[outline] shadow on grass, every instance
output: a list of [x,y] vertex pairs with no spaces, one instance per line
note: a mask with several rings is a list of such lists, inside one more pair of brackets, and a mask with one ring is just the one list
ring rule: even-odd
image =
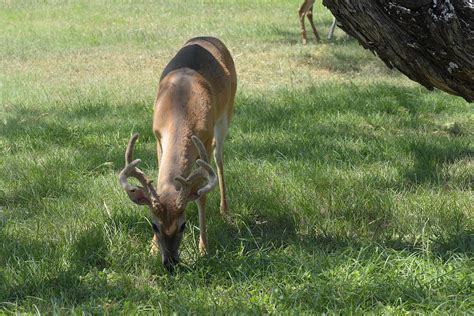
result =
[[[38,279],[34,277],[42,270],[46,270],[51,267],[40,261],[45,260],[49,260],[57,256],[57,243],[46,243],[41,240],[37,240],[30,238],[22,238],[14,237],[0,229],[0,239],[2,243],[0,250],[0,264],[6,268],[8,263],[9,268],[16,267],[14,276],[9,276],[8,270],[3,270],[3,278],[6,279],[16,276],[18,279],[3,283],[4,288],[0,292],[0,301],[9,301],[24,298],[27,296],[38,296],[42,289],[52,287],[53,283],[48,283],[47,277],[43,276],[43,279]],[[32,262],[36,265],[24,264],[28,262]],[[72,277],[77,280],[77,275]]]
[[414,165],[412,169],[406,171],[406,179],[415,184],[429,183],[440,184],[447,182],[448,178],[442,171],[447,165],[452,164],[461,159],[467,158],[474,159],[474,151],[470,146],[470,141],[466,139],[466,140],[457,141],[452,139],[443,139],[441,143],[428,138],[416,140],[410,143],[409,150],[414,159]]
[[[276,250],[290,246],[302,249],[309,254],[315,251],[321,251],[328,254],[342,251],[347,248],[360,249],[373,246],[374,251],[378,247],[417,254],[423,253],[433,257],[448,260],[455,254],[474,254],[474,231],[460,227],[452,227],[444,231],[440,228],[436,229],[434,234],[429,243],[425,244],[408,241],[400,236],[394,237],[391,233],[390,223],[396,219],[390,219],[391,214],[385,210],[381,209],[368,210],[359,205],[362,218],[352,219],[354,211],[349,211],[347,221],[353,220],[352,226],[359,221],[361,226],[365,226],[360,235],[350,226],[346,231],[341,229],[324,232],[313,231],[301,232],[297,226],[291,212],[285,208],[285,204],[277,202],[269,205],[268,201],[275,198],[262,199],[268,202],[264,212],[256,208],[254,213],[245,215],[236,214],[237,225],[232,225],[218,220],[214,226],[208,226],[209,239],[215,248],[212,252],[217,250],[221,253],[226,251],[241,253],[245,255],[256,255],[260,251]],[[372,214],[375,220],[369,222],[371,216],[363,213],[367,211],[377,211],[386,213],[385,217],[380,214]],[[460,222],[470,221],[466,215],[459,217]],[[341,217],[333,220],[342,221]]]
[[[420,251],[420,246],[392,237],[397,221],[392,212],[392,202],[384,197],[386,191],[416,192],[420,187],[439,188],[452,180],[442,172],[447,166],[474,155],[467,137],[452,137],[446,134],[434,134],[440,127],[425,118],[426,113],[441,113],[450,111],[448,103],[436,102],[423,98],[424,93],[415,88],[403,88],[381,83],[367,90],[352,86],[347,86],[337,91],[332,91],[329,97],[323,93],[328,87],[315,87],[302,92],[283,94],[274,98],[242,98],[235,117],[240,130],[232,134],[232,146],[226,153],[227,159],[237,160],[256,159],[279,164],[286,161],[308,164],[356,169],[369,165],[392,163],[400,172],[400,178],[390,181],[382,177],[371,177],[376,182],[364,184],[364,188],[346,197],[351,190],[350,185],[334,196],[341,202],[335,206],[341,214],[333,221],[347,221],[349,225],[347,234],[340,232],[331,235],[317,234],[313,242],[301,244],[290,206],[277,195],[267,195],[256,188],[241,186],[239,196],[259,195],[254,208],[256,215],[243,217],[243,228],[239,233],[245,235],[239,240],[231,237],[236,231],[231,231],[229,237],[225,239],[234,250],[242,246],[242,240],[259,240],[262,247],[293,244],[319,247],[318,241],[326,240],[329,247],[344,247],[349,240],[355,244],[363,241],[354,229],[357,225],[365,228],[371,237],[367,242],[385,244],[390,247]],[[445,229],[447,224],[458,220],[453,218],[438,228],[447,230],[433,238],[431,249],[436,256],[445,257],[450,253],[473,253],[472,231],[463,229]],[[408,163],[399,163],[400,157],[414,157],[414,169],[407,168]],[[468,222],[467,216],[456,209],[461,221]],[[258,205],[260,200],[270,211],[262,211]]]
[[[232,214],[234,224],[230,224],[220,219],[217,221],[218,225],[208,227],[209,240],[214,240],[219,241],[220,247],[234,251],[249,252],[257,250],[261,246],[274,248],[287,246],[290,243],[295,240],[297,232],[294,220],[285,211],[290,207],[285,201],[281,201],[268,194],[261,192],[257,199],[253,200],[252,204],[246,214]],[[252,189],[248,187],[248,191],[240,192],[243,194],[252,194]],[[214,215],[219,217],[221,215]]]
[[[397,224],[391,211],[392,201],[383,197],[383,190],[405,191],[428,185],[438,187],[445,181],[441,168],[473,155],[466,136],[434,135],[435,125],[424,118],[423,114],[449,112],[449,102],[433,102],[417,89],[380,84],[367,88],[345,85],[325,84],[301,91],[285,91],[274,96],[239,96],[230,139],[226,144],[226,163],[260,160],[280,166],[282,178],[286,172],[286,162],[316,167],[328,166],[334,169],[355,170],[371,164],[392,162],[396,167],[400,156],[413,155],[413,169],[402,172],[401,180],[372,183],[359,191],[348,184],[332,194],[334,202],[328,203],[330,212],[326,221],[342,223],[340,228],[324,232],[313,230],[301,231],[293,202],[282,199],[282,192],[268,192],[260,188],[261,182],[246,175],[228,173],[231,179],[246,178],[238,187],[236,208],[244,212],[236,215],[238,224],[230,226],[213,214],[213,225],[208,227],[211,246],[219,254],[211,258],[198,259],[194,266],[200,268],[209,264],[213,273],[234,273],[234,279],[249,277],[254,278],[278,272],[278,265],[288,265],[285,253],[279,257],[266,250],[282,250],[293,247],[311,255],[320,250],[323,254],[342,253],[348,249],[365,249],[368,257],[378,255],[377,246],[414,253],[422,251],[410,242],[383,232]],[[128,104],[96,103],[92,101],[41,117],[40,112],[28,113],[21,110],[10,114],[2,134],[12,144],[2,169],[10,162],[29,163],[29,151],[48,162],[35,169],[35,176],[7,173],[6,183],[20,181],[20,185],[2,195],[1,203],[9,207],[30,206],[29,200],[51,197],[60,199],[71,194],[68,183],[59,175],[53,182],[48,175],[59,169],[62,173],[92,177],[102,171],[93,168],[106,162],[112,162],[114,172],[120,170],[123,163],[123,151],[131,133],[138,131],[142,134],[136,156],[148,162],[156,160],[151,125],[151,111],[144,111],[145,104]],[[23,300],[30,296],[62,297],[68,305],[72,306],[101,297],[127,298],[129,289],[137,299],[150,294],[132,284],[129,278],[110,280],[110,272],[102,272],[113,266],[123,266],[125,272],[135,272],[142,258],[129,258],[126,247],[119,256],[111,252],[108,239],[116,235],[148,242],[151,233],[138,210],[134,215],[116,213],[106,222],[107,230],[102,226],[95,226],[78,233],[68,250],[68,267],[58,263],[58,271],[46,273],[44,277],[27,279],[34,272],[18,269],[26,279],[9,283],[2,300]],[[60,262],[62,258],[56,244],[46,244],[29,239],[17,239],[2,233],[3,258],[35,262],[49,256]],[[433,256],[447,259],[451,253],[473,253],[473,230],[455,227],[451,230],[442,229],[430,243]],[[55,158],[53,148],[77,150],[72,162],[60,155]],[[314,268],[315,273],[329,271],[337,266],[328,261]],[[356,226],[365,226],[368,239],[358,236]],[[308,217],[321,209],[308,209],[302,216]],[[309,225],[322,226],[316,221],[324,216],[318,214]],[[326,289],[328,295],[338,292],[335,285]],[[226,252],[244,254],[236,258],[224,256]],[[332,191],[336,185],[330,181],[325,188]],[[357,253],[343,257],[348,260],[357,258]],[[158,266],[158,262],[147,259],[145,263]],[[424,288],[421,297],[428,297],[430,292]],[[458,223],[469,220],[459,214]],[[156,268],[152,273],[163,274],[163,270]],[[10,277],[3,271],[0,280]],[[52,189],[57,189],[59,193],[50,195]],[[33,186],[34,190],[21,190]],[[417,302],[415,297],[406,300]],[[299,170],[289,170],[298,175]]]
[[[339,35],[340,34],[334,35],[332,39],[328,39],[329,29],[332,23],[332,20],[325,20],[315,24],[321,41],[318,43],[309,23],[305,18],[308,45],[315,45],[315,46],[328,44],[331,45],[345,46],[353,43],[357,43],[356,39],[344,33]],[[289,45],[301,44],[301,37],[299,21],[296,17],[295,20],[295,25],[291,30],[275,26],[272,29],[273,34],[278,38],[271,43],[277,43]],[[339,27],[337,33],[343,32]],[[363,49],[362,46],[359,48]]]
[[272,42],[284,45],[301,45],[300,50],[293,52],[293,58],[299,67],[303,66],[309,69],[315,69],[326,70],[333,73],[347,74],[362,73],[371,75],[377,73],[394,77],[400,77],[404,76],[400,72],[391,69],[384,65],[382,61],[358,44],[357,40],[352,37],[345,34],[341,36],[336,36],[329,40],[325,29],[319,32],[321,39],[318,43],[312,31],[307,31],[308,47],[314,47],[314,50],[303,49],[300,36],[295,27],[295,31],[289,31],[281,29],[274,29],[275,35],[278,39]]
[[[435,131],[437,126],[423,118],[421,114],[433,110],[439,113],[447,109],[446,104],[433,105],[428,101],[424,101],[419,90],[398,87],[386,84],[380,84],[368,89],[347,85],[327,94],[327,90],[332,90],[331,86],[314,87],[304,91],[279,95],[276,99],[262,99],[244,98],[236,111],[235,120],[240,129],[231,133],[233,142],[228,157],[264,159],[266,161],[276,162],[282,159],[305,161],[318,164],[325,163],[331,165],[350,164],[355,166],[373,162],[382,162],[388,159],[393,159],[394,153],[400,150],[410,151],[415,148],[401,135],[414,134],[415,140],[423,137],[417,134],[428,127]],[[435,138],[433,146],[449,145],[444,151],[444,156],[449,157],[448,163],[464,157],[470,153],[467,142],[461,138],[452,140],[441,136]]]
[[[449,255],[453,253],[464,253],[474,255],[474,229],[469,229],[467,230],[462,230],[446,234],[441,234],[436,241],[433,247],[433,253],[443,258],[448,259]],[[465,220],[469,220],[467,217]]]
[[[60,247],[60,243],[39,241],[27,237],[17,238],[0,229],[0,239],[2,243],[0,250],[0,264],[6,267],[8,261],[8,270],[0,270],[0,279],[5,281],[0,286],[0,302],[31,300],[39,297],[38,305],[52,303],[41,298],[49,298],[53,301],[59,299],[67,306],[73,307],[92,300],[110,295],[119,296],[123,299],[129,299],[131,290],[136,297],[142,297],[146,294],[135,287],[130,281],[118,276],[111,279],[110,272],[115,266],[119,266],[126,271],[132,269],[136,262],[130,263],[129,252],[119,248],[119,253],[113,253],[110,248],[113,235],[122,234],[127,241],[132,234],[141,239],[149,238],[151,230],[139,215],[128,215],[117,212],[103,224],[91,226],[76,234],[68,247]],[[163,275],[164,270],[158,265],[150,270]],[[155,261],[148,258],[141,258],[148,263]],[[100,311],[103,307],[97,307]]]
[[94,268],[102,270],[110,266],[110,264],[106,259],[109,251],[104,230],[104,227],[97,226],[93,226],[81,232],[71,247],[71,261],[76,270],[86,270]]
[[0,193],[0,205],[36,208],[43,198],[56,199],[81,195],[77,184],[82,177],[91,177],[109,172],[110,168],[116,171],[122,170],[124,163],[124,155],[128,139],[133,132],[140,132],[140,139],[135,151],[136,158],[142,158],[141,168],[146,170],[149,163],[153,168],[156,163],[156,150],[151,146],[145,145],[154,141],[151,128],[150,110],[138,112],[136,108],[146,108],[145,104],[116,104],[100,102],[96,104],[92,101],[89,103],[82,101],[79,105],[48,112],[18,108],[15,112],[10,111],[1,136],[8,140],[8,153],[5,164],[0,167],[5,170],[5,180],[12,184],[11,189]]
[[[387,84],[379,84],[366,88],[348,84],[336,85],[328,83],[300,91],[285,91],[269,97],[239,97],[231,133],[232,142],[226,144],[226,159],[229,163],[233,160],[258,159],[276,164],[284,160],[321,166],[346,167],[357,168],[372,163],[383,163],[393,160],[402,152],[411,153],[415,161],[413,169],[405,171],[403,182],[386,182],[382,179],[379,188],[403,190],[424,183],[438,185],[446,181],[441,173],[443,166],[473,155],[466,137],[451,138],[441,135],[428,140],[422,135],[427,128],[435,129],[432,123],[423,118],[423,113],[432,111],[438,113],[449,110],[448,102],[435,102],[425,98],[425,93],[416,88],[404,88]],[[24,181],[24,184],[2,194],[2,204],[13,206],[28,206],[30,201],[47,197],[57,199],[77,193],[69,191],[75,175],[93,176],[106,170],[96,167],[109,162],[117,173],[122,168],[124,150],[130,134],[139,131],[141,135],[136,151],[136,156],[149,163],[156,164],[155,143],[151,130],[151,111],[146,103],[126,104],[116,104],[85,99],[67,108],[59,107],[57,111],[44,116],[38,111],[29,112],[19,107],[17,112],[10,113],[3,134],[11,145],[9,161],[17,162],[16,155],[20,156],[31,149],[46,161],[19,177],[14,173],[8,174],[6,181]],[[273,201],[274,197],[259,196],[262,207],[279,208]],[[75,158],[70,160],[55,154],[56,149],[70,149]],[[68,179],[63,176],[68,173],[74,175]],[[17,164],[16,168],[21,172],[23,166]],[[28,164],[31,157],[27,157],[24,163]],[[408,133],[410,140],[405,139]]]

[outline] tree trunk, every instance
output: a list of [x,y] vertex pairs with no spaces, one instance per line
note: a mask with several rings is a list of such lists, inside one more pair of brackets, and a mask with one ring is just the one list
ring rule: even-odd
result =
[[452,94],[461,96],[469,102],[474,102],[474,0],[323,0],[323,4],[330,9],[337,20],[340,27],[346,32],[357,39],[364,48],[369,49],[380,57],[390,69],[395,67],[410,78],[431,90],[435,87]]

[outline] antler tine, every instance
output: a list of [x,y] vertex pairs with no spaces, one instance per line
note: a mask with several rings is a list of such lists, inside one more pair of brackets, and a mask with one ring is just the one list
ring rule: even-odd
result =
[[127,178],[132,175],[133,172],[137,164],[138,165],[139,164],[141,160],[137,159],[132,162],[126,165],[119,174],[119,181],[123,189],[127,191],[133,191],[136,187],[133,186],[129,184]]
[[199,189],[197,193],[200,196],[207,193],[213,189],[216,186],[217,182],[217,177],[214,171],[210,165],[202,159],[198,159],[196,162],[199,166],[207,171],[209,181],[203,188]]
[[141,162],[140,158],[132,161],[133,157],[134,146],[140,134],[135,133],[129,140],[125,154],[125,165],[124,169],[120,172],[119,177],[120,183],[124,189],[128,192],[132,192],[138,189],[137,187],[129,184],[127,178],[132,177],[136,178],[141,184],[152,202],[153,203],[157,203],[158,199],[158,196],[152,184],[152,181],[147,179],[146,175],[136,166]]
[[[199,167],[190,174],[186,179],[180,176],[175,177],[175,180],[181,185],[179,197],[177,199],[177,205],[185,205],[186,201],[193,200],[212,190],[217,185],[217,178],[216,174],[208,162],[208,156],[203,144],[197,136],[193,135],[191,138],[199,153],[200,159],[195,160]],[[193,192],[197,193],[197,195],[191,193]],[[203,187],[199,188],[200,184]]]
[[207,193],[212,190],[215,186],[217,182],[217,177],[214,171],[210,165],[207,153],[203,144],[197,136],[193,135],[192,140],[198,150],[200,158],[196,162],[207,174],[208,182],[205,186],[199,189],[197,193],[200,196]]
[[181,176],[177,176],[176,178],[175,176],[175,180],[180,183],[182,187],[187,186],[189,185],[188,181],[182,177]]
[[128,143],[127,148],[125,154],[125,160],[126,164],[130,164],[133,158],[133,154],[134,146],[140,134],[136,133],[132,135]]
[[199,153],[200,159],[208,163],[209,161],[207,154],[207,153],[203,144],[199,138],[197,136],[193,135],[191,138]]

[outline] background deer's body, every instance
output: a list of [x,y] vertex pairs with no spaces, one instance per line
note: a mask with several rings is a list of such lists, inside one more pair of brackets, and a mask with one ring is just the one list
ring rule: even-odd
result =
[[[147,204],[151,210],[154,233],[154,244],[160,247],[163,262],[167,268],[171,268],[178,260],[178,249],[184,228],[185,218],[185,208],[188,201],[196,201],[199,209],[200,243],[201,252],[207,252],[207,244],[205,215],[206,193],[213,188],[213,170],[206,161],[215,146],[214,154],[217,166],[221,201],[221,213],[227,213],[223,167],[223,144],[233,111],[237,82],[234,63],[229,52],[222,42],[213,37],[198,37],[190,40],[181,48],[165,68],[161,76],[153,116],[153,131],[157,141],[157,154],[159,166],[158,180],[156,190],[150,185],[150,181],[138,178],[145,189],[130,186],[121,180],[122,185],[134,203]],[[132,175],[136,165],[140,161],[131,163],[131,153],[125,162],[132,167],[125,167],[120,176]],[[137,137],[130,139],[128,151],[132,152],[134,143]],[[192,171],[198,157],[199,169]],[[210,181],[204,179],[206,174]]]

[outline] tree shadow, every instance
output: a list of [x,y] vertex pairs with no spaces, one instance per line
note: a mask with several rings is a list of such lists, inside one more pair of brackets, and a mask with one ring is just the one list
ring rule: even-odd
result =
[[[121,132],[124,136],[134,131],[139,133],[141,142],[155,141],[151,129],[151,112],[152,106],[142,102],[131,104],[118,104],[106,102],[91,101],[82,101],[77,106],[73,105],[69,108],[60,108],[51,113],[43,113],[37,110],[24,109],[20,107],[7,118],[3,134],[10,142],[12,153],[16,153],[16,145],[31,136],[32,148],[38,150],[44,150],[55,146],[80,150],[83,156],[93,161],[92,166],[102,163],[104,156],[109,159],[116,158],[119,148],[113,148],[111,153],[111,147],[98,147],[94,140],[109,136],[111,131]],[[124,139],[123,152],[129,139]],[[54,147],[49,153],[54,155]],[[123,161],[115,168],[119,169]],[[100,156],[102,160],[94,160]],[[120,162],[117,158],[114,162]]]
[[[273,98],[239,97],[230,138],[226,144],[226,163],[256,159],[283,167],[286,161],[335,167],[349,165],[356,169],[368,163],[383,163],[387,161],[386,148],[402,148],[414,158],[414,167],[403,175],[404,181],[394,186],[381,180],[375,183],[365,192],[352,191],[331,206],[337,208],[348,205],[346,212],[333,220],[348,221],[354,228],[359,223],[368,227],[366,236],[358,236],[356,231],[346,235],[342,230],[327,233],[315,230],[301,231],[292,201],[285,201],[279,187],[271,192],[260,189],[258,181],[241,180],[238,197],[247,197],[235,202],[235,209],[243,210],[242,214],[235,214],[235,224],[225,223],[216,212],[209,213],[208,234],[213,255],[190,262],[191,270],[209,266],[212,273],[226,275],[230,272],[237,281],[246,277],[256,278],[277,272],[275,267],[289,259],[274,253],[292,247],[310,254],[320,251],[324,254],[343,253],[348,249],[365,250],[368,257],[378,254],[377,246],[417,254],[423,251],[420,246],[384,232],[385,226],[396,220],[390,214],[390,206],[376,195],[383,190],[411,190],[426,184],[435,185],[443,184],[442,168],[461,159],[472,157],[473,153],[465,136],[454,139],[447,136],[435,142],[418,135],[404,148],[398,135],[381,138],[376,133],[386,127],[376,122],[379,117],[396,117],[396,127],[407,132],[425,132],[427,123],[422,114],[427,109],[440,113],[449,109],[445,104],[432,104],[431,100],[423,98],[425,93],[415,88],[403,88],[388,84],[376,84],[369,89],[348,84],[335,86],[324,84],[299,91],[285,91]],[[54,197],[60,199],[79,192],[70,192],[67,181],[48,180],[47,174],[58,168],[82,173],[87,170],[85,177],[93,177],[105,171],[94,167],[112,161],[112,170],[117,174],[123,163],[123,152],[130,134],[137,131],[142,135],[135,154],[145,161],[156,161],[153,136],[151,130],[149,113],[138,113],[132,108],[146,105],[91,103],[79,109],[57,111],[52,119],[40,118],[28,126],[21,124],[21,118],[33,119],[42,113],[25,114],[20,110],[9,117],[4,135],[13,142],[20,143],[35,132],[37,139],[33,144],[41,155],[50,156],[38,149],[52,147],[74,148],[78,150],[77,161],[73,164],[50,159],[40,171],[46,176],[35,178],[34,187],[57,187],[58,191]],[[78,233],[68,251],[69,266],[51,274],[40,284],[35,280],[25,280],[15,285],[5,285],[3,301],[23,300],[47,290],[51,295],[63,297],[70,306],[90,301],[90,292],[99,297],[125,298],[127,293],[115,289],[122,283],[107,282],[107,273],[100,273],[114,265],[121,265],[120,259],[112,259],[104,226],[96,225]],[[431,255],[447,261],[453,253],[470,254],[474,252],[474,234],[472,230],[455,227],[435,234],[430,246]],[[132,214],[116,212],[106,222],[108,228],[118,227],[123,234],[148,242],[151,235],[149,226],[138,211]],[[32,256],[40,261],[45,255],[56,256],[50,251],[58,245],[46,245],[33,239],[15,240],[10,236],[0,234],[4,249],[17,249],[19,260],[27,261]],[[17,196],[31,196],[31,191],[13,190],[1,199],[10,207],[30,207],[28,199],[16,201]],[[337,264],[327,262],[313,268],[315,274],[337,268]],[[340,117],[346,115],[354,119],[355,124],[336,120],[325,123],[317,118]],[[361,144],[371,144],[372,150],[344,146],[344,142],[356,140]],[[153,273],[160,275],[166,273],[157,262],[149,260]],[[227,174],[231,181],[246,177],[231,170]],[[134,295],[147,297],[148,293],[133,287]],[[429,297],[429,289],[419,289],[422,297]],[[328,295],[338,290],[335,285],[327,287]],[[39,198],[52,195],[38,189]],[[243,254],[241,256],[225,256],[226,252]],[[346,260],[357,259],[356,255],[348,254]],[[95,140],[96,135],[103,135],[106,139]],[[458,222],[470,220],[460,215]],[[19,154],[24,150],[20,146],[15,149]],[[10,258],[11,254],[4,252],[2,257]],[[117,132],[118,138],[106,137]],[[196,214],[189,216],[197,223]],[[0,273],[0,281],[8,277]],[[382,216],[382,221],[371,224]],[[373,193],[372,197],[363,195]]]
[[446,166],[452,164],[462,159],[467,158],[471,159],[474,158],[474,150],[470,146],[470,142],[467,140],[447,139],[441,144],[428,139],[420,139],[410,143],[409,151],[414,159],[414,165],[412,169],[406,171],[405,177],[409,181],[415,184],[431,183],[432,184],[441,185],[447,182],[450,178],[443,171]]
[[[314,50],[303,50],[291,55],[299,66],[307,67],[310,69],[319,69],[341,74],[368,73],[373,74],[375,70],[377,73],[399,77],[403,76],[399,71],[388,68],[382,61],[361,46],[356,39],[344,33],[341,35],[338,34],[343,30],[336,32],[332,39],[327,39],[328,29],[324,27],[317,30],[321,39],[319,43],[310,29],[307,29],[307,35],[308,47],[314,47]],[[301,36],[299,32],[299,25],[292,30],[281,28],[273,27],[274,39],[271,43],[275,44],[292,46],[301,45]]]
[[[332,17],[315,23],[316,27],[321,40],[317,42],[309,23],[305,18],[308,45],[312,45],[316,46],[321,45],[333,45],[344,46],[353,43],[357,43],[356,39],[343,32],[340,28],[336,27],[336,31],[332,38],[333,39],[328,39],[329,30],[332,23]],[[301,40],[300,27],[298,18],[295,18],[294,27],[290,29],[277,26],[271,28],[272,33],[276,39],[272,40],[271,43],[295,45],[301,45]]]
[[[321,27],[316,26],[320,37],[320,42],[317,42],[313,32],[307,28],[307,45],[313,46],[326,45],[332,45],[345,46],[352,43],[356,43],[356,39],[344,33],[344,34],[339,36],[335,36],[331,39],[327,39],[328,31],[329,29],[325,27]],[[278,39],[272,41],[272,43],[281,44],[292,45],[301,45],[301,35],[299,29],[299,25],[295,25],[295,29],[291,31],[287,29],[281,28],[276,27],[272,29],[273,33]]]
[[[429,140],[418,131],[426,132],[428,122],[424,118],[424,113],[450,111],[446,104],[433,105],[429,99],[421,98],[425,92],[415,88],[405,88],[387,84],[379,84],[369,89],[361,88],[350,85],[323,97],[322,91],[327,91],[328,86],[313,87],[295,94],[283,94],[274,99],[241,99],[235,118],[240,128],[239,135],[231,135],[232,147],[227,149],[226,158],[234,160],[256,159],[279,164],[283,161],[293,161],[338,167],[348,165],[355,169],[371,163],[383,164],[401,149],[412,155],[414,159],[414,168],[402,174],[401,180],[389,182],[384,179],[370,179],[376,181],[368,186],[373,189],[371,196],[358,199],[365,192],[358,192],[345,204],[355,206],[351,210],[369,231],[368,243],[380,243],[390,248],[420,250],[401,238],[394,240],[390,233],[382,233],[391,222],[396,222],[396,218],[391,218],[390,203],[377,199],[377,193],[385,190],[408,191],[413,192],[426,184],[437,186],[443,183],[442,167],[462,159],[474,157],[467,138],[454,139],[444,134]],[[259,239],[259,246],[266,245],[273,247],[291,244],[319,246],[317,241],[327,240],[330,247],[345,248],[348,240],[353,241],[359,238],[353,235],[315,235],[315,241],[305,244],[300,242],[300,235],[289,205],[276,195],[269,194],[247,184],[239,189],[244,191],[241,196],[254,196],[258,191],[258,199],[272,211],[261,211],[256,205],[253,209],[254,215],[247,214],[241,218],[244,229],[230,231],[226,240],[227,246],[235,250],[242,246],[242,240]],[[469,253],[473,251],[472,232],[459,228],[439,235],[432,241],[431,250],[435,256],[445,257],[450,253]],[[371,121],[374,116],[395,117],[396,124],[393,128],[403,130],[417,136],[408,141],[395,135],[387,135],[381,128],[382,136],[377,135],[378,126]],[[322,125],[318,122],[312,123],[310,118],[332,115],[351,115],[371,125],[359,124],[347,125],[336,123]],[[353,139],[374,149],[365,151],[355,147],[343,147],[343,142]],[[220,227],[212,231],[215,237],[221,240]],[[237,233],[244,236],[240,241],[231,238]],[[385,154],[390,147],[394,148],[392,153]],[[348,216],[347,221],[355,221]],[[379,221],[382,215],[387,217]]]
[[[140,133],[140,139],[135,151],[135,156],[142,159],[141,169],[147,170],[150,163],[155,170],[156,158],[155,140],[152,134],[150,117],[146,116],[151,111],[136,111],[135,108],[146,108],[146,103],[128,104],[113,104],[105,102],[83,101],[79,105],[68,108],[61,108],[52,113],[43,113],[37,110],[24,109],[20,107],[8,114],[2,134],[9,142],[9,159],[2,168],[10,168],[16,172],[5,172],[5,181],[12,183],[24,183],[20,185],[14,185],[12,189],[0,193],[0,205],[28,208],[38,205],[43,198],[58,199],[81,195],[75,183],[80,178],[88,175],[95,176],[109,173],[111,169],[117,173],[124,167],[124,155],[129,136],[135,132]],[[31,152],[36,153],[35,157],[31,157]],[[28,149],[23,147],[28,143]],[[68,160],[64,157],[66,151]],[[149,122],[148,125],[141,122]],[[67,176],[73,174],[77,176]]]
[[[22,278],[14,282],[7,282],[3,283],[3,288],[0,292],[0,301],[11,301],[21,297],[38,295],[39,291],[42,287],[38,280],[34,280],[31,276],[34,272],[27,269],[21,263],[31,261],[35,262],[50,257],[54,257],[57,250],[57,243],[44,243],[43,241],[30,238],[20,238],[11,236],[2,229],[0,231],[0,239],[2,242],[2,246],[0,249],[0,264],[6,268],[7,264],[16,266],[18,270],[22,270],[21,273]],[[4,279],[7,279],[5,271]],[[35,267],[39,269],[42,267]]]
[[[277,199],[273,196],[260,191],[258,199],[252,199],[244,203],[249,203],[246,214],[231,214],[231,223],[224,220],[217,214],[213,216],[213,221],[218,225],[209,225],[208,230],[209,240],[214,241],[219,241],[218,246],[214,243],[214,251],[217,249],[234,251],[251,252],[259,249],[259,247],[269,247],[274,248],[286,246],[296,237],[296,227],[293,219],[289,217],[285,210],[290,207],[283,201]],[[243,192],[252,196],[253,190],[250,186]]]
[[[375,133],[383,127],[377,125],[371,117],[379,115],[396,117],[401,129],[418,130],[425,122],[417,115],[420,107],[419,90],[411,88],[402,88],[386,84],[379,84],[369,90],[351,85],[345,85],[336,91],[331,91],[330,97],[320,92],[333,89],[330,85],[310,88],[294,94],[278,96],[277,100],[247,99],[242,100],[235,117],[241,131],[238,139],[232,135],[232,145],[230,157],[243,158],[243,154],[247,157],[251,157],[273,162],[277,161],[283,158],[311,162],[329,160],[326,156],[330,153],[338,152],[341,156],[328,162],[335,164],[364,154],[376,162],[382,160],[383,150],[375,150],[374,154],[360,152],[360,148],[340,148],[345,144],[341,141],[357,139],[367,143],[385,146]],[[312,118],[347,115],[367,123],[359,124],[348,122],[338,122],[332,123],[312,122]],[[393,141],[395,146],[399,141],[396,137],[383,141]],[[386,93],[388,89],[391,93],[388,97]],[[292,135],[304,135],[296,138]],[[247,139],[247,135],[251,135],[251,139]],[[276,155],[277,150],[281,156]]]
[[[420,89],[399,87],[388,84],[379,84],[368,89],[347,84],[334,91],[329,83],[295,92],[285,92],[272,99],[248,98],[240,97],[234,125],[239,126],[238,136],[231,135],[232,142],[226,148],[226,161],[254,158],[274,163],[280,162],[282,158],[312,164],[327,164],[341,167],[349,162],[354,167],[368,163],[385,162],[385,147],[395,147],[400,145],[398,137],[381,139],[374,133],[379,127],[370,121],[373,114],[397,117],[401,128],[414,131],[425,128],[425,122],[419,114],[420,109],[428,106],[429,101],[422,101]],[[22,124],[22,120],[27,120],[42,116],[39,112],[27,113],[20,109],[9,117],[4,133],[13,144],[37,132],[38,146],[47,147],[61,146],[78,150],[77,161],[66,163],[52,159],[44,164],[40,171],[44,176],[35,177],[35,182],[8,192],[1,197],[4,204],[16,207],[30,207],[31,185],[41,197],[63,198],[81,192],[71,192],[69,183],[48,175],[52,170],[73,171],[79,173],[89,170],[89,176],[111,171],[106,169],[94,169],[105,162],[110,162],[115,173],[122,169],[123,154],[129,132],[140,131],[141,137],[135,155],[145,161],[156,162],[154,138],[148,124],[140,124],[140,122],[150,122],[149,113],[139,113],[136,108],[148,108],[146,103],[128,104],[112,104],[105,102],[83,102],[81,106],[58,110],[51,119],[40,118],[32,124]],[[405,177],[407,181],[395,187],[382,181],[380,188],[405,190],[424,183],[440,184],[442,166],[466,157],[472,157],[473,153],[465,140],[454,141],[446,139],[441,143],[415,139],[407,149],[413,156],[415,163],[413,169],[406,172]],[[294,236],[294,222],[283,235],[277,229],[283,223],[293,223],[286,216],[285,204],[271,195],[265,196],[265,192],[246,189],[246,195],[252,196],[259,192],[259,202],[252,207],[259,210],[243,219],[244,223],[261,238],[270,241],[270,236],[276,238],[279,244],[284,244],[283,236]],[[368,123],[363,125],[340,123],[321,124],[317,122],[312,123],[312,118],[343,114],[353,115]],[[123,131],[119,141],[112,139],[114,143],[109,146],[97,145],[96,135],[110,135],[113,130]],[[353,139],[370,145],[373,149],[344,146],[345,142]],[[436,110],[441,112],[447,108],[441,105]],[[80,131],[69,126],[83,126]],[[252,140],[247,140],[248,135],[252,135]],[[56,189],[51,196],[51,187]]]
[[[5,267],[8,261],[10,276],[0,269],[0,280],[9,280],[0,284],[0,302],[20,302],[34,298],[39,298],[38,306],[48,310],[51,302],[44,299],[60,298],[64,307],[72,307],[89,302],[93,299],[112,295],[116,298],[129,299],[129,291],[133,290],[134,295],[141,297],[148,295],[145,291],[135,286],[124,278],[116,278],[111,280],[108,270],[113,270],[112,266],[118,264],[119,259],[115,258],[110,248],[110,230],[119,230],[130,235],[135,235],[142,239],[149,238],[151,230],[139,215],[116,212],[105,223],[92,226],[74,234],[72,243],[65,249],[60,247],[59,243],[36,240],[28,237],[19,239],[0,229],[0,238],[4,247],[0,247],[0,264]],[[162,274],[164,270],[158,264],[154,270],[158,274]],[[22,277],[12,281],[11,271]],[[142,259],[151,263],[152,259],[146,257]]]

